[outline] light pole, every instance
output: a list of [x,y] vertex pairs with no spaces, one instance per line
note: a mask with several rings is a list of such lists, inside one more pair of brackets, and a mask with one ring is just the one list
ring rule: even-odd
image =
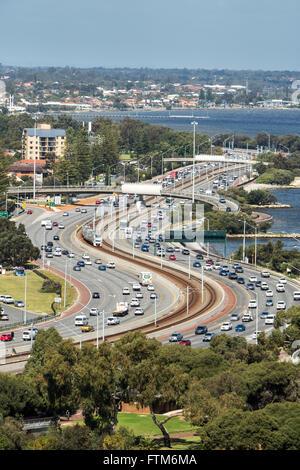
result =
[[36,116],[34,117],[35,121],[34,131],[35,143],[34,161],[34,170],[33,187],[33,198],[35,202],[36,196],[36,157],[37,139],[36,121]]
[[25,326],[27,322],[27,309],[26,311],[27,307],[27,274],[25,270],[25,288],[24,309],[24,322]]
[[195,140],[195,131],[196,127],[198,124],[198,122],[194,121],[190,124],[193,126],[193,165],[192,169],[193,173],[193,177],[192,196],[192,203],[194,203],[195,199],[195,148],[196,144]]

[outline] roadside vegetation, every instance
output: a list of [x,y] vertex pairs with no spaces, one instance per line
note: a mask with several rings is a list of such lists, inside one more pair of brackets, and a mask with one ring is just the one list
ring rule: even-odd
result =
[[[149,339],[139,331],[125,335],[113,345],[109,343],[100,344],[98,350],[93,344],[83,344],[81,350],[74,346],[70,340],[63,340],[53,327],[39,332],[32,348],[31,355],[21,375],[0,374],[0,449],[58,450],[115,450],[171,448],[173,443],[170,433],[186,432],[197,433],[184,439],[178,437],[174,440],[174,449],[225,450],[300,450],[300,440],[299,367],[288,362],[278,363],[279,352],[282,348],[292,353],[294,337],[299,337],[300,321],[300,307],[294,307],[288,311],[280,313],[274,330],[267,338],[263,332],[259,335],[258,344],[250,344],[242,337],[232,337],[222,334],[214,338],[207,349],[183,347],[179,345],[164,345],[153,339]],[[22,428],[24,418],[33,417],[53,416],[53,425],[48,431],[37,436],[25,433]],[[145,417],[119,414],[121,402],[149,408],[151,414]],[[65,415],[68,409],[71,415],[81,409],[84,422],[65,426],[59,426],[59,417]],[[183,418],[162,416],[161,411],[165,406],[169,409],[183,409]],[[285,325],[283,332],[278,328]]]

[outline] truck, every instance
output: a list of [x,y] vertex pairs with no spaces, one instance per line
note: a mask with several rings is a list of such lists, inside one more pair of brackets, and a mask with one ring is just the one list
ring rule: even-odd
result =
[[52,223],[50,219],[45,219],[41,221],[41,227],[48,225],[51,225],[52,228]]
[[129,218],[127,217],[128,218],[121,219],[119,223],[119,229],[121,230],[125,230],[129,225]]
[[116,309],[112,312],[112,316],[115,317],[122,317],[128,314],[128,302],[117,302],[116,307]]
[[176,170],[172,170],[170,174],[170,176],[172,179],[176,179],[178,175],[178,171]]
[[152,273],[150,272],[140,272],[139,277],[139,281],[142,286],[147,286],[151,284],[152,284]]

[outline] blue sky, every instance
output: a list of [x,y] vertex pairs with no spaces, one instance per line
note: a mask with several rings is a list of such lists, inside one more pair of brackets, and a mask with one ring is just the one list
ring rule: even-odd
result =
[[34,66],[66,66],[91,67],[95,66],[112,67],[190,68],[286,70],[299,70],[299,36],[298,32],[300,13],[300,0],[112,0],[0,0],[0,15],[1,19],[0,36],[0,62],[7,65]]

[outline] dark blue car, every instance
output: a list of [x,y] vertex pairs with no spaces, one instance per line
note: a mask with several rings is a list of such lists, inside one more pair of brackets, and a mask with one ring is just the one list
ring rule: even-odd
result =
[[227,270],[220,270],[219,273],[221,276],[227,276],[228,272]]
[[196,261],[196,262],[193,263],[193,267],[199,268],[200,266],[201,268],[201,264],[200,263]]
[[235,327],[235,331],[238,332],[246,331],[245,330],[246,328],[244,324],[239,324]]

